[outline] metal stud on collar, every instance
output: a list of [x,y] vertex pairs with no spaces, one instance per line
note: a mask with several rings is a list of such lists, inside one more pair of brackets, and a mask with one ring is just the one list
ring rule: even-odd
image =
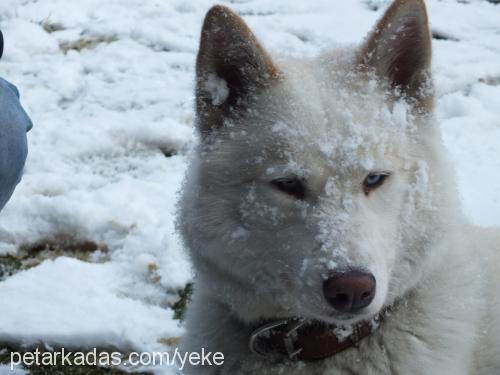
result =
[[304,349],[301,347],[295,348],[294,342],[296,339],[296,331],[305,324],[305,319],[300,319],[293,323],[288,331],[284,334],[284,342],[287,353],[290,359],[294,359]]

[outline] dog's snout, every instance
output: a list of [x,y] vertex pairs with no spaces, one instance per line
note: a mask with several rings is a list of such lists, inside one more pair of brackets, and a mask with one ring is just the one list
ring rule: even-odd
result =
[[343,313],[354,313],[369,305],[373,301],[376,290],[376,281],[373,275],[369,273],[354,270],[346,272],[336,273],[324,281],[323,286],[323,292],[326,299],[331,306],[337,311]]

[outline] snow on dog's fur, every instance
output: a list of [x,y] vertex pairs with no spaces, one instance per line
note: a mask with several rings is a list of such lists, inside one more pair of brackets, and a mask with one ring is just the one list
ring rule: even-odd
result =
[[[184,185],[179,225],[196,270],[195,292],[188,313],[183,350],[198,351],[202,348],[225,353],[225,366],[193,366],[185,371],[190,374],[500,374],[500,348],[498,284],[492,277],[498,272],[499,232],[471,228],[462,217],[453,174],[444,157],[439,130],[432,117],[432,88],[430,74],[431,42],[423,0],[396,0],[361,47],[327,53],[312,61],[274,62],[239,17],[220,5],[209,10],[203,28],[197,63],[197,124],[202,138]],[[247,348],[248,336],[257,321],[293,316],[343,326],[369,320],[389,305],[392,309],[377,331],[354,347],[318,362],[271,361],[258,357]],[[324,296],[323,283],[331,273],[353,269],[372,274],[376,281],[376,294],[369,305],[349,315],[335,310]]]

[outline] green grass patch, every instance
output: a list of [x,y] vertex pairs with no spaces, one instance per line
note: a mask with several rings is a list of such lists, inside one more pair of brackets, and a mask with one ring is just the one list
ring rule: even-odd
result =
[[187,305],[191,298],[193,291],[193,283],[187,283],[185,288],[178,291],[179,298],[176,302],[171,305],[171,307],[174,311],[174,319],[181,320],[181,322],[184,318]]
[[[69,357],[70,361],[75,364],[71,366],[59,364],[55,365],[23,366],[22,368],[26,370],[29,375],[125,375],[129,374],[138,375],[151,375],[151,372],[137,372],[131,371],[127,372],[117,368],[109,368],[97,366],[76,364],[79,363],[75,355]],[[7,344],[0,344],[0,364],[10,365],[11,361],[11,353],[22,353],[30,352],[34,353],[36,347],[32,347],[28,350],[24,348],[16,348]],[[42,361],[42,354],[48,351],[42,347],[38,346],[40,362]]]
[[125,372],[121,370],[115,369],[104,368],[95,366],[38,366],[36,367],[31,367],[28,369],[30,375],[125,375],[129,374],[138,375],[151,375],[151,373],[139,372]]
[[22,262],[14,256],[12,255],[4,255],[0,256],[0,281],[1,281],[12,275],[21,269],[22,269]]

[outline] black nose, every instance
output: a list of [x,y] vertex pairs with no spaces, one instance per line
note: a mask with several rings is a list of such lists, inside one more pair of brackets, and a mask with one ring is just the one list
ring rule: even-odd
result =
[[341,272],[333,274],[330,278],[326,279],[323,284],[323,292],[326,299],[333,308],[339,312],[346,313],[354,313],[369,305],[373,301],[376,290],[376,280],[372,274],[353,270],[354,271]]

